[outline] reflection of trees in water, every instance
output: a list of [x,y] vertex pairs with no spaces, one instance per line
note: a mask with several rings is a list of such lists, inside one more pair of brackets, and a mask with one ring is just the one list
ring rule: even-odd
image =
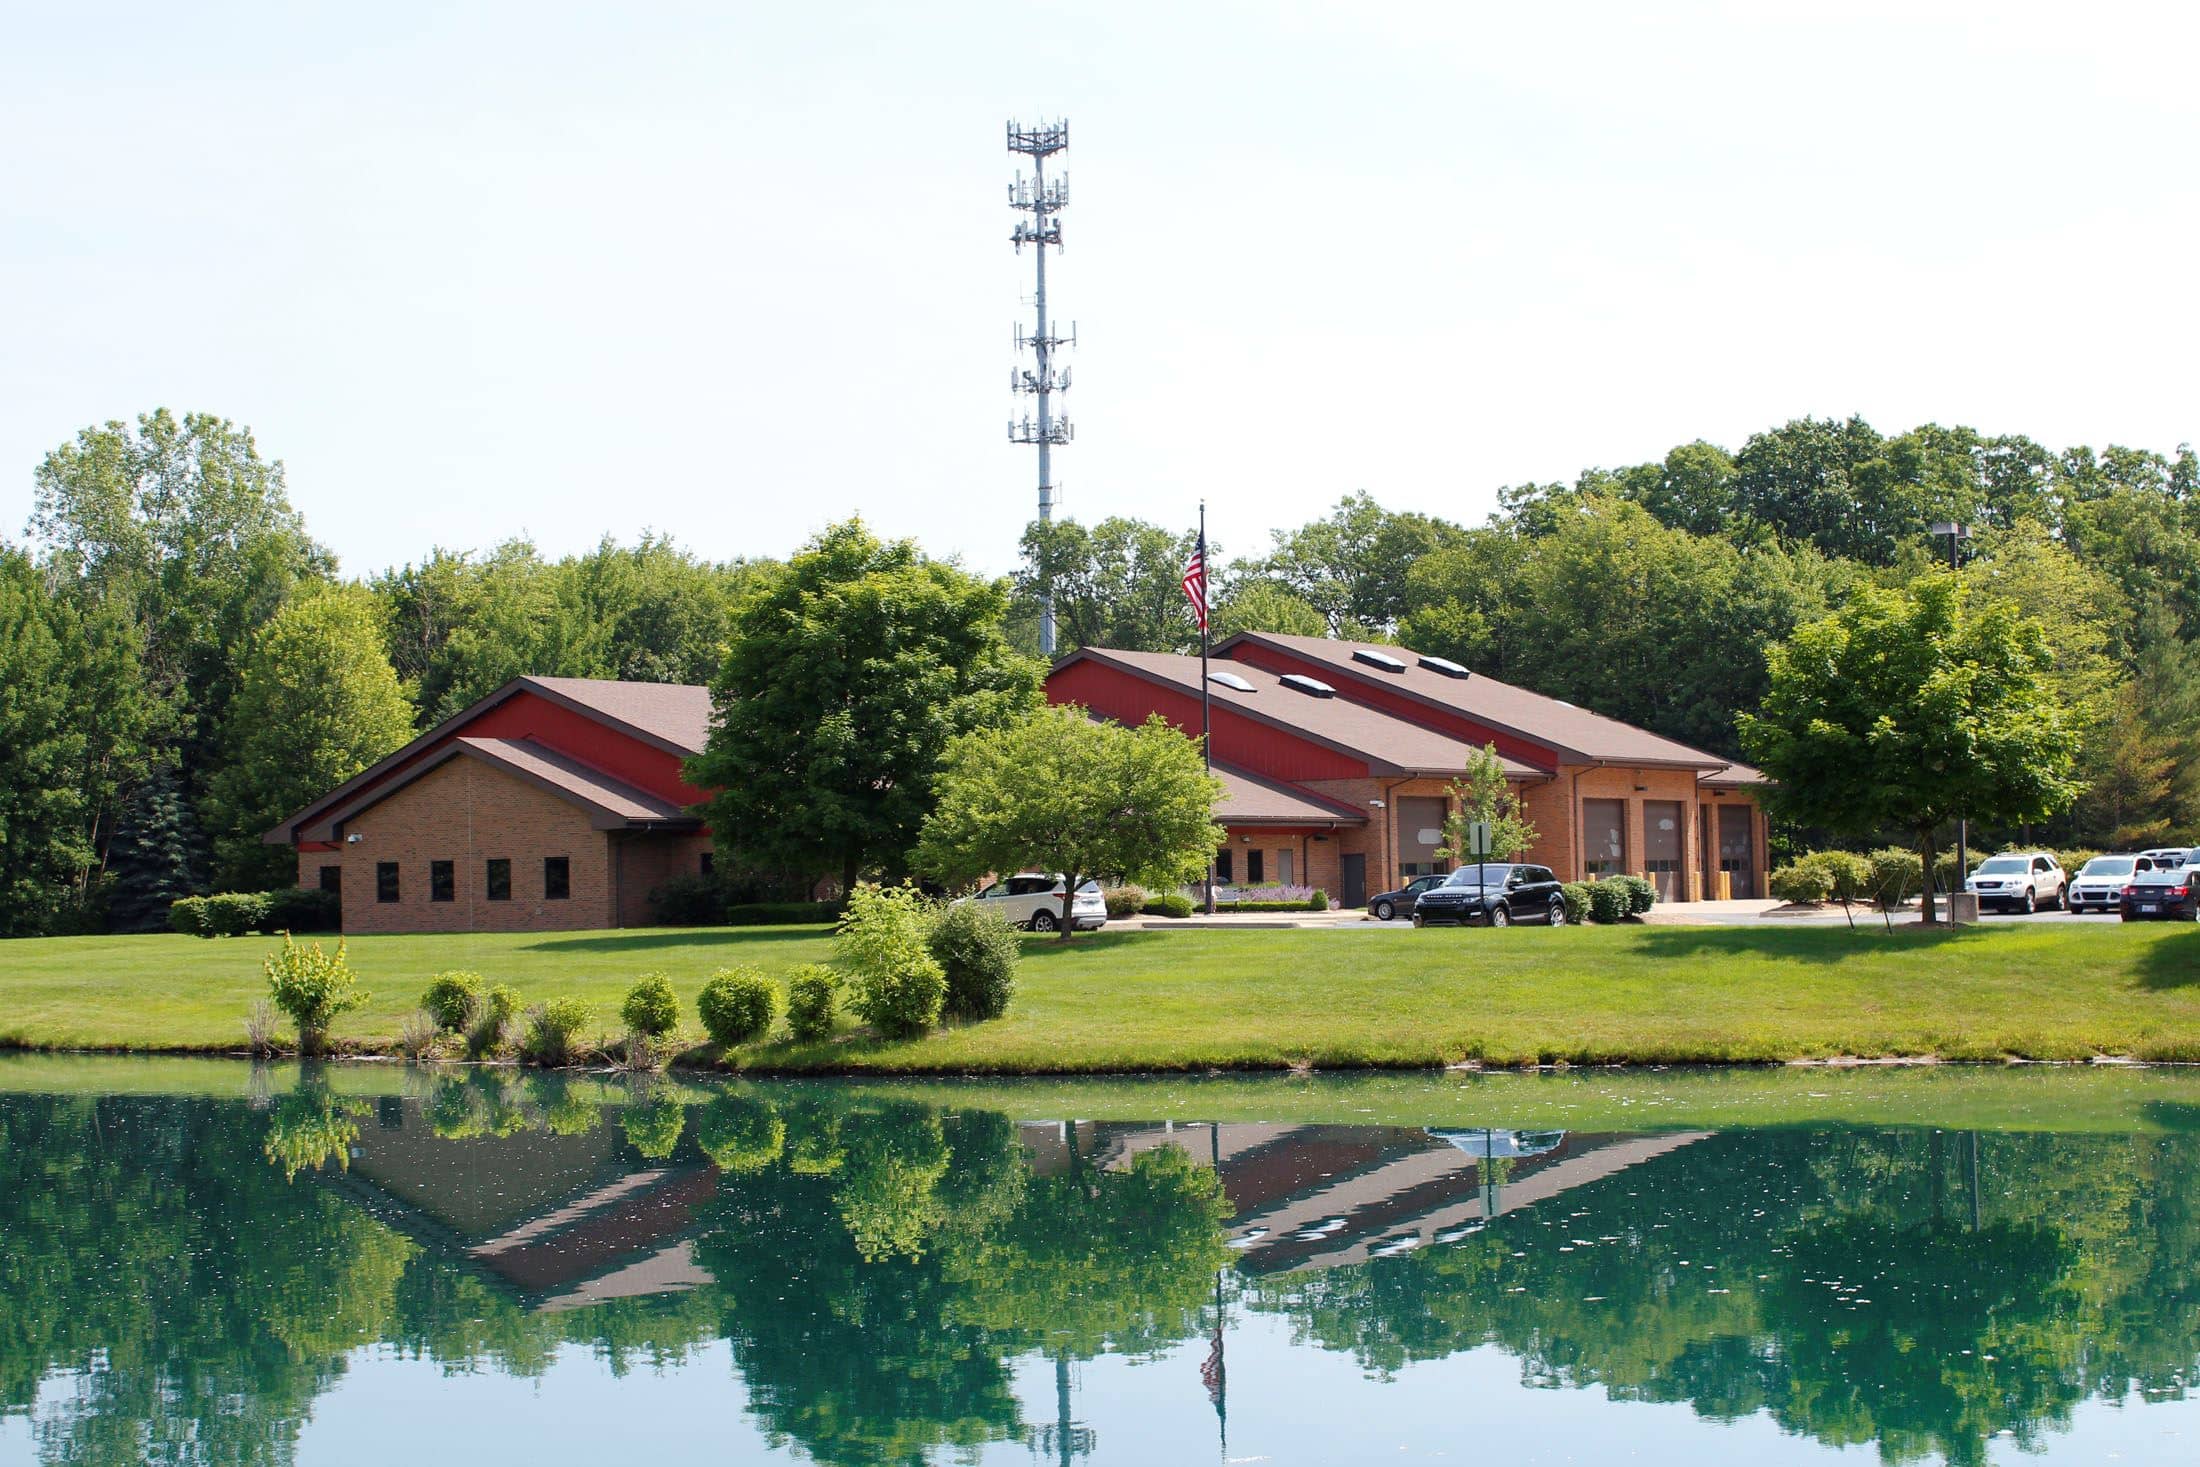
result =
[[[700,1343],[727,1338],[761,1428],[829,1463],[891,1463],[1026,1433],[1010,1375],[1015,1359],[1154,1354],[1199,1335],[1223,1248],[1225,1209],[1213,1173],[1172,1147],[1140,1152],[1126,1171],[1101,1171],[1073,1152],[1066,1170],[1040,1175],[1003,1115],[879,1101],[823,1087],[688,1089],[659,1078],[621,1085],[479,1070],[411,1082],[432,1133],[486,1145],[524,1130],[569,1135],[609,1125],[629,1166],[719,1168],[691,1239],[714,1284],[680,1293],[539,1313],[492,1278],[384,1226],[336,1185],[356,1108],[312,1076],[252,1107],[171,1099],[0,1098],[0,1410],[24,1410],[53,1371],[82,1371],[81,1385],[50,1395],[35,1429],[44,1456],[65,1462],[282,1461],[316,1395],[339,1379],[348,1350],[377,1341],[455,1371],[544,1372],[563,1345],[587,1346],[615,1373],[681,1361]],[[1246,1281],[1247,1302],[1286,1317],[1304,1342],[1350,1353],[1375,1375],[1492,1343],[1516,1355],[1530,1384],[1600,1387],[1619,1400],[1682,1401],[1719,1420],[1760,1413],[1827,1443],[1874,1443],[1887,1458],[1979,1462],[1994,1431],[2032,1442],[2084,1398],[2183,1391],[2200,1341],[2200,1138],[1832,1132],[1760,1132],[1719,1136],[1510,1214],[1459,1244],[1317,1273]]]
[[1995,1135],[1973,1138],[1916,1133],[1757,1133],[1720,1136],[1510,1216],[1455,1247],[1251,1285],[1255,1306],[1290,1317],[1302,1339],[1351,1353],[1374,1374],[1492,1343],[1518,1356],[1530,1385],[1602,1387],[1617,1399],[1685,1401],[1714,1419],[1767,1412],[1789,1429],[1837,1444],[1873,1442],[1893,1461],[1940,1453],[1958,1464],[1983,1461],[1986,1438],[2004,1429],[2029,1442],[2089,1394],[2119,1399],[2132,1388],[2173,1388],[2200,1355],[2200,1234],[2193,1211],[2200,1152],[2193,1139]]

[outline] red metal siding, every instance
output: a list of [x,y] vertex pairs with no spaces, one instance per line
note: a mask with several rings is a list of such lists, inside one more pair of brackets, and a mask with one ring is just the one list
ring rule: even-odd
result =
[[[1211,718],[1214,758],[1262,776],[1287,782],[1314,779],[1365,778],[1370,772],[1366,762],[1249,718],[1225,705],[1216,705]],[[1202,722],[1200,699],[1181,689],[1157,683],[1089,658],[1056,669],[1047,679],[1047,696],[1052,703],[1077,703],[1116,721],[1135,725],[1156,713],[1195,738]]]
[[1270,645],[1249,641],[1231,649],[1229,660],[1243,661],[1277,674],[1300,673],[1328,682],[1345,698],[1479,745],[1492,744],[1505,756],[1546,769],[1555,769],[1561,761],[1556,750],[1482,724],[1463,714],[1415,699],[1395,690],[1340,674],[1338,669]]
[[661,797],[684,805],[701,802],[707,794],[682,780],[680,758],[564,706],[522,691],[452,732],[471,737],[533,739],[574,760]]

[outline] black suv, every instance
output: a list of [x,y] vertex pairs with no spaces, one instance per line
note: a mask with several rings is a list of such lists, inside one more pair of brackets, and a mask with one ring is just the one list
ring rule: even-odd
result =
[[1441,886],[1422,893],[1413,907],[1413,922],[1416,927],[1437,923],[1479,924],[1500,927],[1523,921],[1563,925],[1567,920],[1562,887],[1549,868],[1523,864],[1492,863],[1479,867],[1470,864],[1452,873]]

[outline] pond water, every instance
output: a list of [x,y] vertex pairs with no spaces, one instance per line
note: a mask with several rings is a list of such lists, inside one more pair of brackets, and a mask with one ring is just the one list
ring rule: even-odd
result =
[[1634,1074],[964,1085],[778,1084],[16,1057],[0,1059],[0,1462],[686,1461],[1226,1463],[1736,1461],[2200,1461],[2200,1076],[2187,1072]]

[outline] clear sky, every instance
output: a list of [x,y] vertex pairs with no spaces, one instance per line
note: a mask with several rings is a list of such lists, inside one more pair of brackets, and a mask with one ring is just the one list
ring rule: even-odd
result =
[[1001,571],[1034,504],[1032,451],[1005,443],[1012,328],[1029,293],[1030,258],[1010,251],[1004,119],[1066,114],[1074,128],[1055,309],[1078,323],[1073,445],[1057,457],[1069,513],[1190,523],[1202,494],[1223,547],[1243,552],[1360,488],[1390,505],[1479,521],[1499,485],[1646,459],[1697,435],[1728,445],[1791,416],[1861,413],[1889,432],[1929,420],[2166,451],[2200,434],[2193,347],[2200,321],[2196,11],[2164,3],[1164,4],[137,4],[67,3],[0,8],[0,534],[21,531],[39,456],[83,425],[167,404],[249,423],[315,530],[353,572],[527,532],[552,554],[657,527],[707,555],[780,554],[846,513]]

